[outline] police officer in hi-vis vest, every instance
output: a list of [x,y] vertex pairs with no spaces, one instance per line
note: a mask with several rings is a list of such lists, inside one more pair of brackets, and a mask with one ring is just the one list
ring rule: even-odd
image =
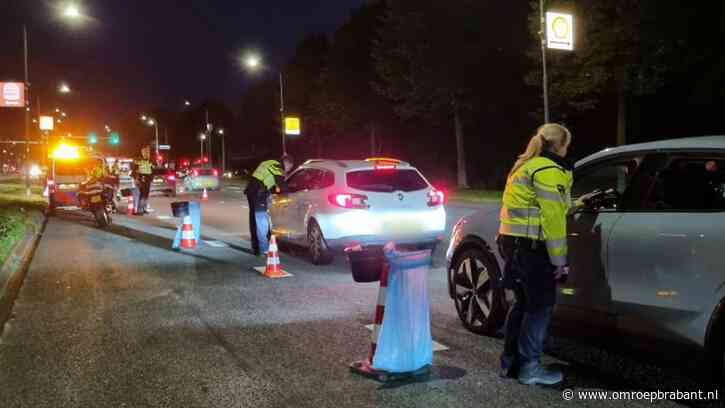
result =
[[498,243],[500,253],[505,261],[504,276],[504,287],[514,291],[515,301],[508,314],[505,325],[505,345],[501,360],[501,377],[517,376],[521,384],[556,384],[563,380],[562,372],[542,366],[540,360],[556,297],[556,283],[565,281],[569,272],[567,257],[567,214],[571,207],[570,191],[573,182],[572,167],[565,159],[572,137],[568,129],[558,124],[545,124],[539,128],[528,144],[525,152],[520,155],[508,176],[501,210]]
[[272,192],[286,192],[285,174],[292,170],[294,164],[291,156],[286,155],[282,157],[281,162],[276,160],[268,160],[261,163],[254,172],[251,179],[244,192],[247,198],[249,205],[249,222],[252,250],[255,255],[266,254],[269,246],[270,224],[267,210],[269,197]]
[[136,181],[140,194],[138,204],[135,209],[134,215],[142,215],[147,213],[147,205],[153,174],[153,164],[150,159],[150,147],[147,146],[141,149],[142,158],[134,161],[134,172]]

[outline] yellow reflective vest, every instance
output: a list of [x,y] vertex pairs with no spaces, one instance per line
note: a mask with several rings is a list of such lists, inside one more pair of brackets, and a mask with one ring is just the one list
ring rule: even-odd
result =
[[150,160],[142,159],[135,162],[138,167],[138,170],[139,174],[146,175],[151,175],[153,171],[153,165]]
[[503,203],[500,214],[499,234],[545,241],[551,264],[558,266],[567,265],[567,214],[571,206],[571,189],[573,178],[571,170],[565,167],[562,160],[558,160],[548,153],[530,160],[509,177],[503,196]]
[[284,176],[284,171],[281,164],[275,160],[268,160],[261,163],[256,169],[253,174],[253,177],[257,179],[269,190],[276,185],[275,177],[279,177]]
[[90,172],[90,177],[96,179],[100,179],[105,177],[106,175],[106,171],[105,166],[100,165],[96,165],[98,166],[93,167]]

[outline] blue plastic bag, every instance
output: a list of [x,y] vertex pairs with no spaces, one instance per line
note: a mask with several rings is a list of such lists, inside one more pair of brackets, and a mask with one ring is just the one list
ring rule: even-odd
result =
[[431,250],[407,252],[399,251],[386,247],[385,254],[390,267],[383,323],[377,342],[377,348],[373,360],[373,369],[396,373],[412,372],[432,364],[433,353],[430,325],[430,302],[427,286],[427,277],[432,261]]

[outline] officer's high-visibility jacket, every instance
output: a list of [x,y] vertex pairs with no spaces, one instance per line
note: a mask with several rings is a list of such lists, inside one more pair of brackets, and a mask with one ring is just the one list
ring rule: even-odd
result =
[[151,161],[149,160],[143,159],[139,159],[141,160],[136,160],[135,163],[138,169],[138,173],[142,175],[151,175],[153,171],[153,165]]
[[279,162],[275,160],[268,160],[261,163],[257,168],[252,176],[258,180],[269,190],[277,184],[279,179],[284,176],[284,170]]
[[94,179],[101,179],[107,176],[107,173],[104,165],[97,165],[90,170],[90,177]]
[[571,166],[555,154],[547,152],[528,161],[513,174],[509,178],[504,192],[501,212],[499,234],[545,241],[551,264],[558,266],[567,265],[567,214],[572,204],[570,194],[573,181]]

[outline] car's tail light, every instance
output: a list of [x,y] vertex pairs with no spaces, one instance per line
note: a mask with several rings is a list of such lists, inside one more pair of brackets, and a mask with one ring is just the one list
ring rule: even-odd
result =
[[193,175],[194,177],[198,177],[199,175],[199,174],[198,170],[193,170]]
[[439,190],[433,189],[427,193],[427,202],[428,206],[433,207],[441,205],[443,205],[445,201],[445,194],[441,191]]
[[167,178],[167,180],[171,181],[175,181],[176,179],[175,175],[168,175]]
[[218,170],[214,169],[213,171],[213,175],[216,176],[218,176]]
[[341,193],[339,194],[331,194],[328,198],[330,203],[336,206],[344,208],[357,209],[368,209],[369,207],[367,200],[368,200],[368,196],[357,194]]

